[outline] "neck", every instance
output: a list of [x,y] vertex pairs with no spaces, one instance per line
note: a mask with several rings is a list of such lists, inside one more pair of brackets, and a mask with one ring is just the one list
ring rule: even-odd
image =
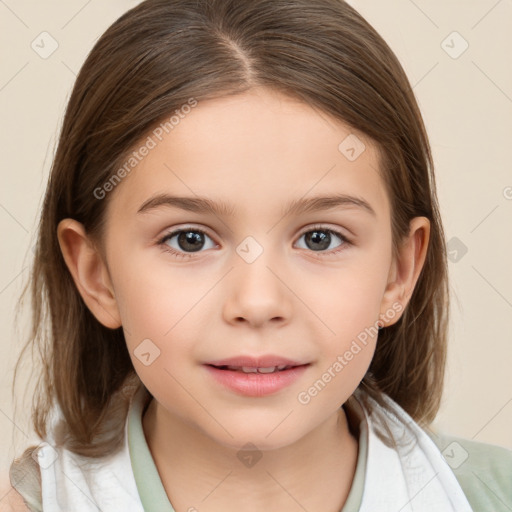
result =
[[358,441],[350,429],[344,409],[340,408],[328,420],[294,443],[278,449],[243,453],[239,450],[219,444],[199,430],[170,415],[153,399],[147,408],[142,421],[146,440],[169,500],[177,511],[200,510],[204,512],[226,511],[249,512],[265,510],[277,510],[319,512],[340,512],[348,496],[357,464]]

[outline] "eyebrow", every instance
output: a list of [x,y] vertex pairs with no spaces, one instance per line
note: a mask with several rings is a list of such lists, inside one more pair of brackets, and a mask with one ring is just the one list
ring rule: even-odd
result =
[[[232,204],[222,201],[216,202],[204,197],[187,197],[173,196],[166,194],[157,194],[145,201],[138,210],[136,214],[145,213],[163,206],[168,207],[173,207],[188,211],[199,213],[210,214],[217,216],[225,216],[227,217],[236,215],[236,209]],[[338,207],[348,208],[353,207],[359,208],[376,217],[376,213],[368,202],[362,198],[343,194],[335,194],[337,195],[319,196],[305,199],[303,198],[292,201],[283,208],[281,215],[284,217],[295,214],[305,213],[328,210]]]

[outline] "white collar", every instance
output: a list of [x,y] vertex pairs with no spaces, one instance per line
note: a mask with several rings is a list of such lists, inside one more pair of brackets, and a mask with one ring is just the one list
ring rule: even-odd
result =
[[[384,399],[388,406],[387,410],[381,407],[370,397],[358,388],[352,396],[356,399],[350,402],[350,410],[361,419],[360,426],[360,435],[366,436],[367,444],[367,454],[364,489],[359,512],[433,512],[472,512],[472,509],[452,470],[435,444],[414,420],[399,405],[385,394]],[[396,441],[397,447],[388,446],[389,435],[386,431],[386,426]],[[364,405],[363,398],[369,401],[373,408],[371,415]]]

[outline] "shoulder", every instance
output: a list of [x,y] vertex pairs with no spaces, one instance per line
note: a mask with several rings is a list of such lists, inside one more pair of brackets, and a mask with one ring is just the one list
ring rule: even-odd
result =
[[[32,456],[33,452],[36,447],[31,446],[18,458],[13,461],[10,467],[8,475],[2,475],[2,483],[5,490],[2,495],[6,495],[8,499],[5,504],[1,500],[0,505],[0,512],[16,512],[21,511],[38,512],[42,511],[41,482],[41,475],[39,465]],[[2,506],[6,506],[5,510]]]
[[21,495],[11,484],[7,475],[4,474],[0,476],[0,512],[31,512]]
[[493,510],[495,512],[508,511],[512,510],[512,450],[499,446],[475,441],[438,432],[434,433],[427,430],[426,432],[436,445],[450,466],[469,501],[475,511]]

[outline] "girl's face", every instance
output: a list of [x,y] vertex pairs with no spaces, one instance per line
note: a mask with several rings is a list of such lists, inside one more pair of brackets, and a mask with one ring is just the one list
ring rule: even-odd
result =
[[[143,139],[146,150],[138,150],[140,162],[110,193],[104,247],[113,305],[103,303],[113,326],[122,324],[135,370],[157,402],[161,416],[184,422],[223,445],[239,448],[250,441],[260,448],[275,448],[293,443],[331,418],[355,390],[368,369],[375,348],[377,320],[389,325],[398,319],[403,291],[398,268],[392,256],[390,205],[378,167],[376,148],[360,134],[355,135],[348,126],[288,97],[263,89],[254,89],[247,94],[201,102],[181,116],[174,128],[150,133],[153,142]],[[238,356],[258,357],[272,354],[307,366],[285,387],[256,396],[231,389],[216,379],[207,363]]]

